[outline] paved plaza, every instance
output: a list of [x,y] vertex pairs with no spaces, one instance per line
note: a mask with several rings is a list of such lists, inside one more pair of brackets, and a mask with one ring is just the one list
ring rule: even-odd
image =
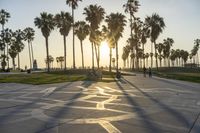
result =
[[43,85],[31,85],[11,83],[0,83],[0,133],[200,133],[200,84],[171,80],[156,78],[145,78],[141,75],[137,75],[135,76],[125,76],[121,79],[115,82],[108,83],[102,82],[82,81]]

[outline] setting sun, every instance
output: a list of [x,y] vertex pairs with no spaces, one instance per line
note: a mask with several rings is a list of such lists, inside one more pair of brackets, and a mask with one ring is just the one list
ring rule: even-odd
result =
[[108,43],[105,41],[104,40],[101,44],[100,48],[101,52],[101,56],[104,58],[110,57],[109,56],[109,50]]

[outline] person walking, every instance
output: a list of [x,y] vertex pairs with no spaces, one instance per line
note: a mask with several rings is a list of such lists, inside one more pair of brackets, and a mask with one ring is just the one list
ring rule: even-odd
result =
[[143,71],[144,77],[146,77],[146,68],[144,66]]
[[149,68],[149,77],[152,77],[152,71],[150,67]]

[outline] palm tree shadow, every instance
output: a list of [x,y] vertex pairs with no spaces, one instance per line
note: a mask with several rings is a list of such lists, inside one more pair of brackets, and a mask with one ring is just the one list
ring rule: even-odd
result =
[[[83,91],[81,91],[79,92],[72,97],[72,98],[67,101],[66,102],[65,106],[63,107],[56,111],[49,120],[39,127],[37,131],[35,132],[40,133],[47,131],[63,124],[66,124],[64,123],[60,123],[54,119],[57,118],[61,118],[65,117],[64,115],[68,114],[72,111],[71,108],[67,107],[66,106],[71,106],[75,105],[76,103],[74,102],[77,102],[73,100],[77,100],[75,99],[80,98],[83,93]],[[86,88],[87,88],[93,84],[94,83],[96,82],[93,81],[85,81],[80,85],[82,85]],[[66,88],[64,87],[71,85],[69,84],[65,85],[64,85],[59,88],[60,89]]]
[[[148,115],[144,112],[146,111],[141,108],[140,107],[139,103],[136,102],[136,100],[134,100],[122,86],[119,82],[116,82],[116,83],[120,90],[124,93],[126,98],[131,105],[138,107],[139,108],[132,108],[133,111],[136,112],[139,117],[142,118],[142,123],[143,121],[144,127],[148,128],[146,129],[147,131],[145,132],[152,133],[157,133],[161,132],[161,129],[157,126],[156,126],[150,122],[151,120],[151,118],[147,116]],[[123,80],[119,79],[120,82],[124,82]],[[152,130],[149,130],[150,129]]]
[[181,123],[185,126],[183,127],[187,127],[190,128],[192,123],[190,123],[190,121],[184,117],[184,115],[174,109],[173,109],[167,105],[161,102],[154,98],[150,95],[143,91],[138,87],[129,81],[123,78],[123,80],[124,80],[129,84],[139,91],[140,92],[147,98],[153,102],[157,105],[161,107],[161,108],[165,110],[175,118],[176,118],[177,122],[178,120],[180,124]]

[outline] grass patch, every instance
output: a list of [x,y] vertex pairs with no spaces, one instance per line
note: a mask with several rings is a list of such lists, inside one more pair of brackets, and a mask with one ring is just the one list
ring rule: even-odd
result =
[[[76,69],[78,70],[69,70],[65,72],[61,71],[56,71],[48,73],[44,72],[38,73],[25,74],[27,73],[15,74],[4,74],[0,75],[0,83],[17,83],[32,84],[36,85],[43,84],[47,84],[58,83],[67,82],[82,81],[89,80],[87,76],[87,72],[89,71],[84,70],[80,70]],[[100,79],[96,81],[98,82],[114,82],[114,74],[112,74],[105,72],[104,74],[103,72],[103,76],[102,80]]]
[[88,78],[84,75],[70,75],[70,76],[62,74],[58,74],[44,73],[34,73],[32,74],[19,74],[5,75],[1,75],[0,78],[0,82],[3,83],[17,83],[34,84],[36,85],[41,84],[49,84],[54,83],[69,82],[85,80]]
[[200,69],[198,68],[182,68],[184,67],[179,68],[175,67],[176,68],[171,67],[173,68],[165,68],[159,69],[159,71],[158,72],[154,70],[153,73],[158,76],[161,77],[172,79],[187,81],[193,82],[200,83]]

